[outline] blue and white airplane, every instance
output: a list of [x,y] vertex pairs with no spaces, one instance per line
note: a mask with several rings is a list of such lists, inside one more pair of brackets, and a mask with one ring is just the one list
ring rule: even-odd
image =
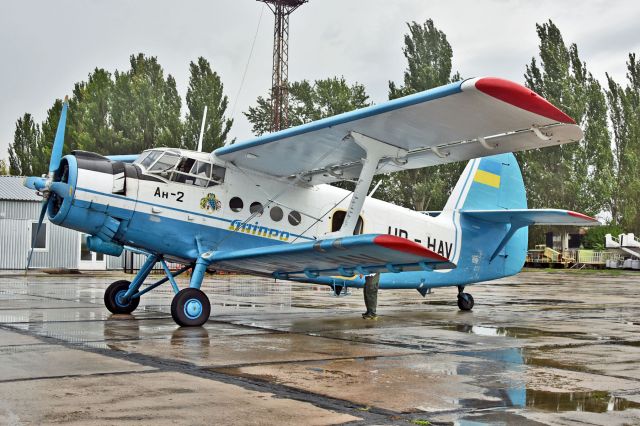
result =
[[[363,287],[367,275],[380,273],[380,289],[417,289],[423,296],[433,287],[456,286],[460,310],[471,310],[474,298],[464,291],[466,285],[517,274],[523,266],[527,249],[527,227],[534,224],[593,225],[598,221],[580,213],[553,209],[528,209],[522,175],[512,152],[579,141],[584,134],[571,118],[544,99],[521,85],[497,78],[474,78],[216,149],[212,154],[171,148],[155,148],[133,156],[104,156],[78,150],[62,157],[67,102],[63,108],[53,147],[48,176],[26,178],[25,185],[43,194],[40,223],[47,213],[50,222],[88,234],[89,249],[117,257],[124,249],[146,254],[147,261],[132,281],[116,281],[107,288],[103,300],[112,313],[132,313],[145,293],[168,281],[176,292],[171,305],[172,318],[181,326],[201,326],[210,316],[210,300],[200,289],[206,269],[224,270],[331,286],[338,292],[345,287]],[[470,159],[442,212],[416,212],[367,196],[375,175]],[[157,262],[163,266],[167,276],[151,285],[141,286]],[[190,287],[180,290],[174,277],[191,269]],[[340,181],[356,181],[355,191],[347,191],[327,184]],[[184,263],[184,267],[173,274],[164,261]]]

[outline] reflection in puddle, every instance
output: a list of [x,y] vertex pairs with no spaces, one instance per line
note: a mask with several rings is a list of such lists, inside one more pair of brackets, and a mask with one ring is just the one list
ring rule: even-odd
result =
[[464,324],[455,324],[442,327],[443,329],[484,336],[500,336],[518,338],[547,337],[551,336],[562,337],[569,337],[579,339],[588,335],[583,333],[569,332],[563,332],[545,331],[532,328],[516,327],[501,327],[483,326]]
[[534,390],[527,389],[526,394],[526,406],[545,411],[557,412],[570,411],[580,411],[600,413],[615,411],[620,411],[632,408],[640,408],[640,403],[633,402],[620,397],[614,396],[607,392],[598,391],[590,392],[572,392],[562,393]]
[[[557,361],[529,357],[524,355],[526,349],[515,348],[481,351],[465,351],[458,354],[480,358],[502,363],[488,368],[487,372],[490,376],[496,373],[496,367],[509,375],[509,382],[506,387],[504,382],[494,392],[507,406],[538,409],[542,411],[555,412],[578,411],[601,413],[613,411],[621,411],[633,408],[640,408],[640,404],[611,394],[604,391],[580,392],[555,392],[538,390],[527,388],[524,379],[526,372],[526,365],[541,366],[549,366],[553,368],[563,368]],[[458,367],[457,373],[461,375],[479,375],[477,370],[471,371],[471,366],[463,364]],[[476,404],[486,404],[486,401],[474,400],[460,400],[461,404],[469,408],[486,408]],[[488,367],[482,365],[483,370]],[[577,370],[572,366],[571,370]]]

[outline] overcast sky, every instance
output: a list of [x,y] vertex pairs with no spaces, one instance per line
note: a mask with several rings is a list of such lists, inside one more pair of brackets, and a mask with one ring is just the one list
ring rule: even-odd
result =
[[[250,127],[243,114],[259,95],[266,95],[271,83],[272,38],[273,16],[263,4],[252,0],[2,0],[0,6],[0,92],[4,99],[0,106],[0,158],[5,158],[8,144],[12,140],[16,119],[26,112],[31,112],[40,123],[54,99],[71,93],[75,82],[82,80],[95,68],[128,70],[129,55],[140,52],[157,57],[166,72],[174,76],[183,99],[187,88],[189,62],[200,56],[207,58],[222,78],[236,120],[230,134],[240,140],[251,136]],[[315,79],[343,74],[349,82],[359,82],[365,85],[372,101],[379,103],[386,99],[389,80],[401,81],[405,63],[401,50],[407,21],[423,22],[430,17],[446,33],[454,53],[454,68],[465,77],[491,75],[522,82],[525,66],[537,52],[536,24],[552,19],[560,28],[567,43],[575,42],[589,69],[603,83],[607,71],[621,82],[625,79],[627,53],[640,51],[640,2],[631,0],[529,1],[521,0],[449,1],[423,0],[311,0],[292,15],[290,26],[289,80]],[[238,97],[242,75],[257,28],[258,37],[245,82]]]

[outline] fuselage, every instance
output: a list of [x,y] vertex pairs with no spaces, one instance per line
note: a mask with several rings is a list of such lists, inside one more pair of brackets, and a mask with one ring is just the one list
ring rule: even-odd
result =
[[[114,246],[131,246],[187,263],[191,262],[205,251],[228,251],[317,240],[341,228],[352,192],[329,185],[310,186],[295,179],[278,179],[223,163],[209,154],[181,150],[163,149],[146,151],[132,164],[112,162],[102,157],[81,153],[65,157],[69,168],[77,167],[74,179],[72,200],[49,217],[54,223],[96,236]],[[396,235],[416,242],[447,258],[458,266],[453,270],[393,273],[383,274],[380,287],[413,288],[468,284],[516,273],[522,265],[510,265],[503,259],[487,262],[486,229],[462,219],[456,209],[434,214],[417,212],[367,196],[355,233]],[[318,283],[357,286],[363,285],[363,277],[357,275],[352,277],[322,277],[304,280]],[[451,197],[463,197],[464,188],[458,188]]]

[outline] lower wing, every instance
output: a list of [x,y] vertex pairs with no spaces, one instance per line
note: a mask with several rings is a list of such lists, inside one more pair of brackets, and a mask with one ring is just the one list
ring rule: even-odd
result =
[[284,279],[303,276],[314,278],[321,276],[367,274],[382,272],[398,272],[416,270],[451,269],[456,267],[446,258],[412,241],[391,235],[379,234],[371,234],[301,243],[275,245],[258,248],[216,253],[211,264],[219,269],[239,271],[271,276]]

